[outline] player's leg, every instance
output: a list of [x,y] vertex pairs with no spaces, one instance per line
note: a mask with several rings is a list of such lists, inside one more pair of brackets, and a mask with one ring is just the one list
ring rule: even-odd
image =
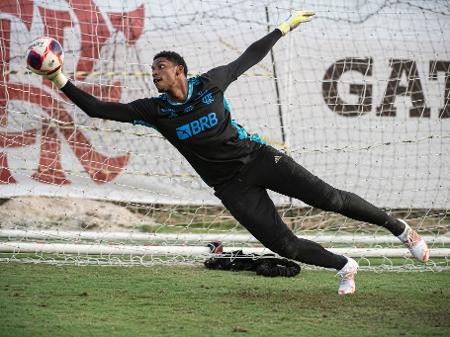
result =
[[255,161],[257,165],[249,166],[245,173],[248,177],[249,183],[263,186],[279,193],[299,199],[312,206],[327,211],[333,211],[354,219],[385,227],[402,241],[416,258],[425,263],[428,258],[428,249],[423,239],[403,221],[395,218],[353,193],[344,191],[334,188],[309,172],[290,157],[269,146],[261,150],[261,154]]
[[339,291],[340,294],[348,294],[355,292],[354,275],[356,274],[357,264],[353,259],[330,252],[317,243],[309,240],[298,238],[287,226],[282,220],[277,211],[272,201],[263,187],[246,184],[245,179],[240,178],[236,178],[224,185],[216,191],[216,195],[230,212],[247,230],[266,247],[281,256],[301,262],[327,268],[333,268],[340,271],[341,281],[341,285]]

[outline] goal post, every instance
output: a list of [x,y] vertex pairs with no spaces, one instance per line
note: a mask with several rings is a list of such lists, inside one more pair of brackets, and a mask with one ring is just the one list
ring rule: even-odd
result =
[[[222,240],[229,247],[261,250],[261,246],[234,220],[183,157],[154,128],[89,118],[49,82],[25,70],[24,53],[30,41],[46,34],[60,41],[65,51],[64,72],[81,88],[103,100],[122,102],[158,95],[151,81],[152,56],[162,50],[175,50],[185,57],[191,77],[234,60],[252,43],[282,22],[293,7],[293,1],[156,1],[36,0],[27,2],[7,1],[0,4],[0,253],[4,261],[18,260],[22,254],[28,259],[33,250],[37,260],[53,259],[51,253],[68,261],[81,261],[81,255],[103,255],[105,263],[126,260],[116,246],[129,248],[128,257],[151,251],[151,247],[185,247],[185,253],[175,248],[144,253],[139,261],[197,261],[205,256],[207,241]],[[362,3],[355,0],[302,2],[301,7],[316,11],[316,18],[280,40],[269,55],[230,86],[226,93],[234,118],[250,132],[259,134],[265,141],[289,154],[302,165],[333,186],[356,193],[395,216],[404,218],[430,241],[432,262],[422,268],[448,269],[450,186],[450,36],[450,11],[445,3],[438,1],[414,1],[390,3],[380,0]],[[399,266],[412,264],[395,238],[385,239],[388,233],[384,229],[311,208],[300,201],[270,192],[283,218],[297,235],[314,239],[330,249],[343,249],[361,259],[371,259],[376,253],[385,263],[394,259]],[[55,249],[63,244],[72,246],[58,254]]]

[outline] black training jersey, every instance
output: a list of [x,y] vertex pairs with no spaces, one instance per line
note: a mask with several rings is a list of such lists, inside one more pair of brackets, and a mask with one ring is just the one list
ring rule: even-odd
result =
[[261,147],[263,142],[257,135],[250,135],[232,119],[230,107],[224,96],[224,92],[230,83],[235,80],[244,72],[263,58],[282,35],[278,29],[252,44],[238,59],[226,65],[215,68],[202,75],[188,79],[188,94],[184,103],[172,102],[167,94],[163,94],[158,97],[140,99],[127,104],[103,102],[75,87],[70,81],[61,89],[69,98],[90,116],[148,126],[156,129],[184,156],[207,184],[211,186],[216,186],[232,178],[243,166],[254,158],[256,150]]
[[252,153],[261,146],[259,137],[250,135],[232,119],[230,108],[222,91],[226,84],[226,77],[222,76],[226,69],[216,68],[201,76],[190,78],[188,82],[188,95],[186,101],[182,103],[171,102],[166,94],[153,98],[140,99],[131,103],[135,110],[141,114],[144,118],[134,120],[133,124],[141,124],[155,127],[189,162],[206,183],[211,186],[217,185],[231,178],[241,167],[252,159]]

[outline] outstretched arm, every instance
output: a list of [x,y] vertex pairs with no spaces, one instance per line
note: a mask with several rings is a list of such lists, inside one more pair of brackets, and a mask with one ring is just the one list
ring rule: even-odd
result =
[[62,64],[55,72],[43,76],[53,82],[55,86],[61,89],[67,97],[88,115],[94,117],[122,122],[126,122],[133,123],[138,120],[145,120],[149,118],[150,114],[148,113],[149,105],[143,103],[144,100],[135,101],[127,104],[112,102],[106,102],[98,100],[97,98],[78,88],[68,80],[68,78],[61,72]]
[[222,79],[221,88],[224,91],[228,85],[250,68],[260,62],[268,53],[279,39],[290,31],[294,29],[302,23],[310,21],[315,13],[311,11],[298,10],[293,12],[289,18],[276,29],[259,40],[253,43],[246,49],[242,55],[232,62],[226,65],[215,68],[208,72],[207,74],[212,77],[217,77]]
[[105,119],[133,123],[134,120],[143,119],[142,116],[138,116],[137,112],[131,104],[125,104],[121,103],[100,101],[95,97],[78,88],[69,81],[64,85],[61,89],[67,97],[89,116]]
[[268,53],[279,39],[283,36],[281,31],[279,29],[275,29],[275,30],[265,36],[259,40],[253,43],[235,60],[227,65],[226,66],[231,73],[233,78],[237,78],[250,68],[260,62]]

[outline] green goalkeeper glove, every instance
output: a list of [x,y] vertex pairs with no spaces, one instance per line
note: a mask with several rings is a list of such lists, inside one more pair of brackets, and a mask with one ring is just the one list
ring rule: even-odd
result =
[[290,31],[294,29],[302,23],[308,22],[312,20],[312,19],[315,14],[313,11],[303,10],[296,10],[291,13],[291,14],[289,18],[278,27],[278,29],[283,33],[281,34],[285,35]]
[[49,80],[59,89],[61,89],[68,81],[68,80],[67,76],[63,74],[61,68],[62,68],[62,64],[61,66],[58,70],[51,74],[45,75],[42,76],[46,78]]

